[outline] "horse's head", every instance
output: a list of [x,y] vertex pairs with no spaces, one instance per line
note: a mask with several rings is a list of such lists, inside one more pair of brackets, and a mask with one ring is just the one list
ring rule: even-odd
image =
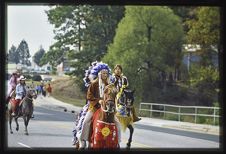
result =
[[104,112],[113,113],[115,112],[115,100],[117,92],[117,91],[116,87],[112,84],[111,84],[107,86],[106,86],[104,90],[104,98],[101,104],[102,109]]
[[34,89],[30,89],[30,87],[27,91],[27,94],[26,94],[28,98],[32,99],[32,98],[36,99],[37,97],[37,95]]
[[127,107],[131,107],[133,105],[134,99],[134,94],[135,90],[128,89],[124,89],[124,91],[125,103]]

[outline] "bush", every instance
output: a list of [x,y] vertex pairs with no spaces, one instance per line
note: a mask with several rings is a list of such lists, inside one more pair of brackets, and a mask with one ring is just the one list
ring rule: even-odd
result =
[[33,77],[31,75],[27,74],[26,74],[23,76],[27,79],[31,79]]
[[43,78],[39,75],[34,75],[32,78],[33,81],[41,81],[42,79]]

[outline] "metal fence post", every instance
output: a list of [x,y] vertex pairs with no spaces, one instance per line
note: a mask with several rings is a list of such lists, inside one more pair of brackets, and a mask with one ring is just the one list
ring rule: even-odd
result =
[[163,115],[164,113],[164,120],[165,118],[165,104],[164,106],[164,110]]
[[180,105],[178,109],[179,109],[178,118],[180,122],[180,115],[181,111],[180,110]]
[[152,105],[151,103],[150,110],[150,117],[152,117]]
[[197,121],[197,107],[195,107],[195,124]]
[[214,106],[214,124],[215,126],[216,118],[216,111]]

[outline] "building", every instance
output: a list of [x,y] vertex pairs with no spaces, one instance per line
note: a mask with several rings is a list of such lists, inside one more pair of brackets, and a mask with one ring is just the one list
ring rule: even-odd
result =
[[[201,60],[201,56],[196,53],[200,50],[201,50],[201,49],[200,45],[194,44],[186,44],[184,45],[183,46],[183,50],[182,50],[184,54],[183,57],[182,62],[187,66],[187,70],[189,71],[191,63],[196,63],[200,61]],[[218,67],[218,50],[212,46],[211,47],[213,51],[212,54],[212,59],[211,59],[214,66],[217,67]]]

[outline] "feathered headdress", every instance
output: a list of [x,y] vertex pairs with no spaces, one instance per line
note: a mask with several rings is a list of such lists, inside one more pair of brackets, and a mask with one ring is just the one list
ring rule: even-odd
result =
[[93,62],[89,68],[87,68],[89,69],[85,71],[85,77],[83,79],[84,83],[85,81],[85,86],[87,87],[89,86],[91,81],[96,79],[98,77],[98,73],[102,70],[107,70],[110,75],[111,70],[108,65],[109,64],[107,64],[100,62],[94,61],[96,62]]

